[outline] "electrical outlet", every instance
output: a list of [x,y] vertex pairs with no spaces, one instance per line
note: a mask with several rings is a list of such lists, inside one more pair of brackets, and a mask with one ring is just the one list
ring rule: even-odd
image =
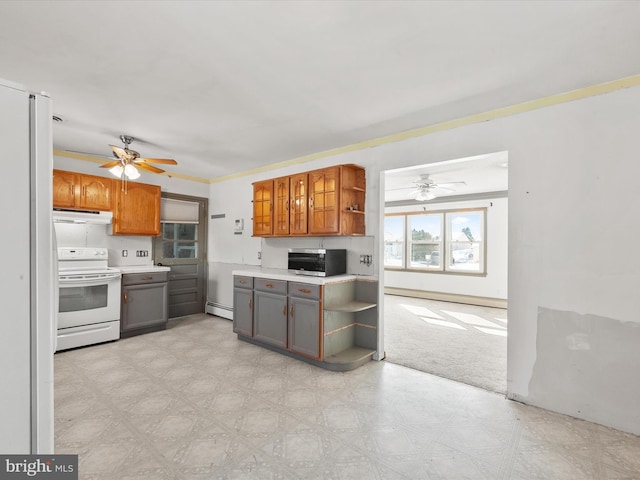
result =
[[372,264],[372,255],[360,255],[360,263],[369,266]]
[[127,257],[128,255],[128,250],[122,250],[122,257]]
[[261,258],[261,251],[258,251],[257,254],[258,259],[260,260]]

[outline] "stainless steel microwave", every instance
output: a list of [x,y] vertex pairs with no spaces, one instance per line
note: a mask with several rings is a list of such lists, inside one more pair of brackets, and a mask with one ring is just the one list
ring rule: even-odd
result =
[[321,276],[321,277],[344,274],[346,273],[346,249],[288,249],[288,269],[302,275]]

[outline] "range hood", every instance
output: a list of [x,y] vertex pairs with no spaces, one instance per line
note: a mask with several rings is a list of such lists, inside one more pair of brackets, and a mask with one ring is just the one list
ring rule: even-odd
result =
[[78,223],[101,224],[111,224],[113,215],[112,212],[100,211],[84,211],[65,209],[53,209],[53,219],[54,223]]

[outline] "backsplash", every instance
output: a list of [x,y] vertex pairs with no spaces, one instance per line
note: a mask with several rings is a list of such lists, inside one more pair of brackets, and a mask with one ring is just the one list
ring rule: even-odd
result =
[[[96,247],[109,248],[109,266],[126,266],[153,265],[152,253],[153,237],[141,236],[112,236],[107,233],[112,225],[55,223],[54,227],[58,247]],[[136,257],[136,251],[145,250],[149,252],[149,257]],[[126,257],[121,256],[124,249],[129,253]]]
[[[357,275],[376,275],[375,265],[376,260],[373,256],[375,238],[371,236],[339,236],[335,237],[304,237],[262,238],[261,267],[287,269],[287,254],[289,248],[314,248],[347,249],[347,273]],[[368,265],[360,262],[360,255],[369,255],[373,261]]]

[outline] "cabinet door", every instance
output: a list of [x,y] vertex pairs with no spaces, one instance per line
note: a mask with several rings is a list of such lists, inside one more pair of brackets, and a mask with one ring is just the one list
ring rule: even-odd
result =
[[160,234],[160,208],[161,188],[157,186],[133,182],[126,182],[124,190],[118,189],[115,199],[116,206],[113,221],[113,233],[123,235],[140,235],[155,236]]
[[282,348],[287,348],[287,296],[259,291],[254,291],[254,338]]
[[148,327],[166,325],[168,318],[168,294],[167,283],[154,283],[152,284],[145,284],[124,286],[122,289],[123,293],[122,306],[121,331],[123,332]]
[[302,174],[294,175],[290,177],[290,193],[289,208],[290,234],[294,235],[307,234],[307,195],[308,175],[304,173]]
[[289,215],[290,211],[289,204],[289,187],[290,189],[289,177],[282,177],[274,180],[274,207],[273,211],[274,217],[274,235],[289,235]]
[[81,194],[79,200],[79,207],[87,209],[109,211],[112,209],[113,192],[113,181],[109,178],[90,175],[80,175],[81,189]]
[[59,170],[53,170],[53,207],[64,208],[74,208],[76,205],[75,201],[76,189],[80,186],[76,186],[78,175],[73,173]]
[[233,307],[233,332],[250,337],[253,336],[253,290],[241,288],[234,288]]
[[308,230],[310,234],[339,234],[339,183],[338,179],[339,167],[332,167],[315,171],[309,173],[309,226]]
[[272,235],[273,231],[272,225],[273,189],[273,180],[253,183],[254,192],[253,197],[253,236],[257,236]]
[[305,298],[300,298],[289,296],[289,317],[288,332],[289,350],[316,359],[320,359],[320,330],[321,324],[320,319],[321,314],[319,301]]

